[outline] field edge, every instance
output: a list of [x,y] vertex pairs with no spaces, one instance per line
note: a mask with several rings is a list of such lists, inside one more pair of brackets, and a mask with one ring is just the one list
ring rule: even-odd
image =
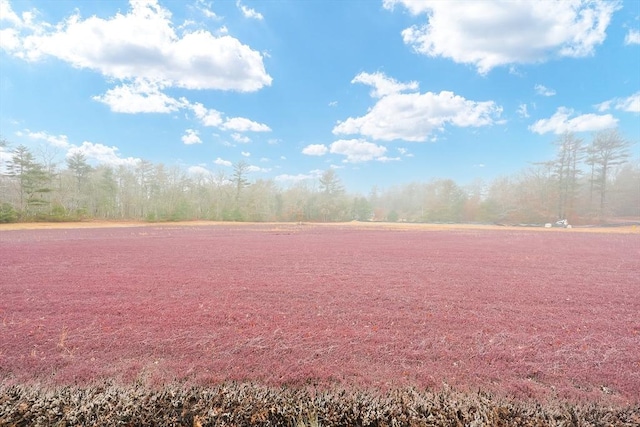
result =
[[123,386],[106,384],[91,387],[61,386],[53,388],[35,385],[0,385],[0,424],[41,426],[52,425],[90,425],[97,426],[120,425],[184,425],[201,427],[211,425],[279,425],[312,426],[425,425],[434,426],[467,425],[533,426],[548,425],[594,425],[631,426],[640,424],[640,405],[610,406],[597,403],[575,404],[557,401],[522,401],[496,397],[481,392],[465,393],[447,389],[436,391],[418,391],[414,389],[402,389],[380,392],[361,390],[271,387],[250,383],[226,383],[212,387],[189,387],[171,386],[160,389],[151,389],[141,385]]
[[0,223],[0,231],[70,229],[113,228],[148,227],[168,228],[173,227],[228,227],[253,229],[257,228],[270,229],[312,227],[325,228],[346,227],[354,229],[407,230],[447,231],[462,230],[528,230],[533,231],[573,233],[578,232],[603,233],[640,234],[640,226],[635,225],[610,227],[592,226],[575,227],[570,229],[558,228],[549,228],[530,226],[460,223],[441,223],[370,222],[362,221],[336,222],[327,223],[313,222],[244,222],[222,221],[206,221],[202,220],[192,221],[166,222],[120,221],[89,220],[91,221],[67,222],[37,222],[15,223]]

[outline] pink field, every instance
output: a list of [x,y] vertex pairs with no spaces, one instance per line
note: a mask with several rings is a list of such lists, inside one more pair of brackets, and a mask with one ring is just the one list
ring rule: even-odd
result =
[[335,384],[365,388],[440,387],[444,383],[461,390],[481,390],[524,397],[635,403],[640,401],[640,234],[583,233],[576,230],[440,230],[361,228],[343,226],[227,225],[178,227],[164,226],[149,227],[0,231],[0,383],[88,384],[101,379],[157,385],[169,382],[208,384],[229,380],[255,381],[273,385]]

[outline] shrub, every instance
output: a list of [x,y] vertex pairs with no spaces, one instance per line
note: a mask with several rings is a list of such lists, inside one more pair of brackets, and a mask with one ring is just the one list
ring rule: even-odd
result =
[[18,221],[18,213],[11,204],[5,202],[0,204],[0,223],[10,223]]

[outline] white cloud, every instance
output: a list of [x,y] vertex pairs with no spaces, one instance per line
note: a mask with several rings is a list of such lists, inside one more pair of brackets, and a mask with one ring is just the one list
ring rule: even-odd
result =
[[410,158],[410,157],[414,157],[414,154],[409,152],[406,148],[398,147],[400,148],[397,148],[398,151],[401,155],[402,156]]
[[322,156],[328,153],[330,151],[329,150],[326,145],[322,144],[311,144],[303,148],[302,153],[306,155],[315,156]]
[[392,90],[405,90],[414,87],[410,84],[399,84],[392,79],[384,83],[385,75],[377,76],[374,83],[375,89],[372,95],[383,95],[369,111],[364,116],[355,118],[351,117],[338,123],[333,130],[333,134],[358,134],[378,140],[384,140],[389,141],[398,139],[419,142],[426,141],[431,133],[437,130],[443,130],[446,125],[461,127],[475,127],[493,125],[503,110],[492,101],[479,102],[468,100],[449,91],[443,91],[439,93],[397,93]]
[[206,2],[203,0],[197,0],[196,5],[197,8],[202,12],[204,16],[210,19],[216,20],[219,19],[216,13],[211,10],[211,6],[212,6],[211,2]]
[[539,84],[534,85],[534,89],[538,95],[549,97],[556,95],[556,91],[552,89],[548,88],[543,85]]
[[413,15],[426,15],[428,21],[422,25],[415,25],[402,31],[403,40],[417,52],[428,56],[449,58],[458,63],[474,65],[480,74],[486,74],[493,68],[504,65],[542,62],[555,57],[583,57],[593,54],[595,48],[606,39],[606,30],[615,11],[621,7],[618,1],[590,0],[554,1],[451,1],[429,0],[383,0],[384,7],[391,10],[398,4],[403,5]]
[[68,137],[65,135],[52,135],[48,133],[43,131],[33,132],[28,129],[25,129],[24,133],[20,133],[20,134],[36,140],[42,140],[47,142],[53,146],[56,147],[65,149],[73,147],[73,145],[69,143]]
[[527,104],[520,104],[517,110],[517,114],[522,118],[529,118],[530,116],[528,112],[528,108]]
[[190,166],[188,169],[188,172],[190,175],[201,176],[209,177],[213,174],[206,167],[198,165],[194,166]]
[[81,146],[74,146],[69,149],[66,156],[70,156],[76,153],[81,153],[90,161],[92,160],[100,164],[105,164],[111,166],[136,166],[142,159],[130,157],[124,158],[120,156],[118,147],[112,146],[107,146],[102,144],[85,141]]
[[336,107],[338,105],[338,101],[332,101],[328,103],[328,106],[331,107]]
[[640,31],[636,30],[629,30],[625,38],[625,45],[640,44]]
[[337,140],[330,145],[330,152],[334,154],[338,154],[346,156],[345,162],[352,163],[356,163],[370,161],[376,159],[376,160],[385,161],[386,157],[383,157],[387,151],[386,147],[362,140],[358,139],[352,139],[348,140]]
[[630,112],[640,113],[640,91],[632,95],[627,98],[617,99],[615,106],[616,109],[625,111]]
[[640,91],[626,98],[616,98],[609,100],[603,102],[594,106],[601,112],[606,111],[613,107],[618,110],[636,113],[640,113]]
[[199,103],[188,103],[187,101],[186,106],[192,110],[195,115],[201,122],[204,126],[211,127],[219,127],[223,122],[222,113],[214,109],[209,109],[205,107]]
[[271,171],[271,169],[269,168],[262,168],[258,166],[252,165],[250,165],[247,167],[247,171],[250,172],[254,172],[267,173]]
[[221,166],[230,167],[232,166],[232,162],[227,160],[221,159],[223,158],[218,157],[212,162],[215,164]]
[[17,27],[22,26],[23,21],[12,9],[8,0],[0,0],[0,21],[6,21],[11,24]]
[[231,133],[231,138],[236,142],[244,144],[251,142],[251,139],[248,137],[238,133],[233,133],[232,135]]
[[392,157],[382,156],[375,159],[377,161],[385,163],[390,162],[399,161],[402,159],[399,157]]
[[230,130],[238,132],[245,132],[249,131],[256,132],[270,132],[271,130],[267,125],[255,122],[243,117],[235,117],[226,120],[222,125],[221,128],[225,130]]
[[373,74],[362,72],[355,77],[350,83],[361,83],[374,87],[370,95],[375,98],[380,98],[390,94],[394,94],[411,90],[412,91],[418,90],[418,83],[414,81],[407,83],[400,83],[380,72],[373,73]]
[[613,103],[613,100],[609,100],[595,105],[594,106],[597,110],[601,112],[608,111],[611,107]]
[[244,17],[259,20],[263,20],[263,15],[253,9],[246,6],[242,4],[240,0],[238,0],[236,3],[237,6],[241,11]]
[[92,99],[108,105],[113,112],[134,114],[139,113],[167,113],[176,111],[184,105],[181,102],[168,96],[161,91],[163,85],[141,79],[137,79],[132,83],[126,83],[109,90],[103,95],[93,97]]
[[568,132],[585,132],[596,131],[616,127],[618,120],[609,114],[603,115],[589,114],[585,114],[570,118],[574,114],[574,110],[564,107],[560,107],[553,116],[547,119],[542,119],[529,126],[529,130],[539,134],[543,134],[551,132],[559,135]]
[[241,154],[242,156],[246,157],[250,157],[251,155],[251,153],[250,152],[246,152],[242,151]]
[[189,145],[194,144],[198,144],[202,143],[202,141],[198,135],[198,131],[191,129],[187,129],[181,139],[183,143]]
[[115,146],[108,146],[103,144],[86,141],[79,146],[71,143],[66,135],[53,135],[44,131],[32,131],[26,128],[24,132],[18,131],[15,135],[27,137],[31,139],[44,141],[52,146],[66,150],[66,156],[68,157],[78,152],[84,154],[89,162],[95,164],[103,164],[111,166],[129,165],[134,167],[142,159],[131,157],[122,158],[119,152],[119,148]]
[[[246,92],[256,91],[271,84],[272,78],[266,73],[261,54],[229,35],[215,36],[207,31],[199,30],[178,35],[174,28],[171,12],[158,4],[157,0],[130,0],[130,10],[125,14],[119,13],[107,19],[93,16],[83,20],[78,12],[54,26],[42,22],[34,26],[23,15],[22,19],[13,13],[6,19],[18,33],[9,34],[9,43],[2,43],[0,47],[15,56],[30,61],[36,61],[48,56],[55,57],[70,64],[74,67],[94,70],[111,79],[118,79],[127,83],[136,79],[159,83],[169,87],[177,87],[189,89],[213,89]],[[3,11],[10,11],[9,2],[2,0]]]

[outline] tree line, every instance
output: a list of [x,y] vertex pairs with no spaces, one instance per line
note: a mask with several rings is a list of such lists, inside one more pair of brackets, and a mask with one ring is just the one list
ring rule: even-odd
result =
[[[630,161],[631,142],[612,129],[595,133],[589,143],[571,133],[564,134],[555,141],[556,156],[545,162],[536,163],[512,176],[500,177],[488,183],[479,180],[463,187],[450,179],[436,179],[426,182],[413,182],[380,190],[374,187],[368,195],[350,193],[344,187],[335,169],[328,169],[314,182],[300,182],[284,188],[271,179],[250,180],[250,166],[244,161],[234,164],[232,173],[190,173],[179,167],[171,167],[142,160],[133,165],[108,166],[104,165],[92,166],[80,151],[69,155],[62,164],[44,156],[37,157],[27,147],[20,145],[10,150],[10,158],[0,165],[0,222],[31,221],[68,221],[86,219],[166,221],[201,220],[228,221],[371,221],[519,223],[544,223],[566,218],[572,223],[595,223],[621,217],[640,217],[640,161]],[[5,151],[11,148],[6,140],[0,140]]]

